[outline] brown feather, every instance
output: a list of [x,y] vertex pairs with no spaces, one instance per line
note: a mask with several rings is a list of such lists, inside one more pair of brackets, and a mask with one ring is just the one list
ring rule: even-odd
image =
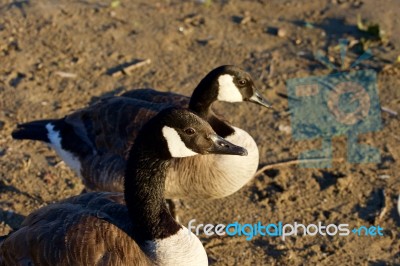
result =
[[88,193],[65,200],[56,204],[49,205],[29,215],[23,223],[21,229],[13,233],[0,244],[0,254],[2,265],[105,265],[153,265],[150,260],[131,237],[133,228],[129,218],[123,195],[118,193]]
[[79,137],[86,139],[90,139],[91,144],[96,148],[97,152],[101,154],[109,152],[126,157],[128,148],[127,143],[132,144],[142,126],[160,111],[170,106],[168,105],[156,104],[123,97],[111,97],[66,116],[65,121],[74,127]]
[[163,92],[151,89],[135,89],[137,90],[132,90],[125,93],[120,96],[125,97],[132,98],[136,99],[149,102],[156,103],[170,104],[175,106],[184,107],[188,107],[190,101],[190,97],[178,94],[171,92]]

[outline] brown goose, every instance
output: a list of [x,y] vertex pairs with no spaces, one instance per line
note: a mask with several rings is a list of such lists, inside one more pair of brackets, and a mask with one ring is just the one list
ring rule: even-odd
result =
[[34,212],[26,218],[19,230],[12,233],[0,242],[0,265],[152,265],[208,265],[207,255],[199,239],[185,227],[177,223],[171,216],[164,203],[164,194],[166,170],[170,166],[171,158],[213,153],[218,154],[246,155],[247,151],[243,148],[234,145],[215,134],[209,124],[189,111],[181,109],[170,108],[161,112],[147,123],[138,134],[136,141],[129,153],[124,186],[125,193],[99,192],[87,193],[49,205]]
[[258,93],[249,74],[236,66],[222,66],[213,70],[204,77],[194,91],[191,97],[170,93],[164,93],[151,90],[138,90],[129,92],[119,97],[111,97],[58,120],[42,120],[19,125],[12,135],[16,139],[29,139],[45,141],[51,145],[65,162],[81,176],[88,190],[103,191],[123,191],[123,171],[125,167],[128,149],[135,140],[138,131],[144,123],[160,111],[170,106],[187,107],[209,122],[216,132],[228,140],[247,149],[249,153],[247,157],[219,155],[197,156],[189,158],[173,159],[172,166],[167,172],[166,193],[166,198],[218,198],[227,196],[237,191],[252,178],[259,164],[259,154],[257,146],[253,139],[246,131],[233,126],[216,116],[210,107],[216,101],[238,102],[247,101],[253,102],[269,107],[268,103]]

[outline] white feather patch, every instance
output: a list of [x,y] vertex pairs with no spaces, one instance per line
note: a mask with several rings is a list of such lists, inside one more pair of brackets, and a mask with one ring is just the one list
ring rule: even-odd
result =
[[61,145],[61,138],[59,132],[54,130],[54,126],[50,123],[46,124],[46,128],[48,132],[48,137],[53,148],[66,164],[79,175],[81,174],[80,172],[81,166],[80,161],[73,154],[68,151],[64,150]]
[[219,85],[219,90],[217,99],[221,101],[230,102],[241,102],[243,101],[243,97],[239,90],[233,81],[233,76],[232,76],[228,74],[223,74],[225,75],[221,75],[218,79]]
[[144,249],[146,253],[150,255],[155,261],[159,265],[169,265],[173,266],[178,265],[186,265],[203,266],[208,265],[208,260],[206,252],[201,242],[196,235],[189,231],[186,227],[182,226],[182,228],[175,234],[168,237],[164,239],[157,239],[153,241],[148,241]]
[[188,148],[182,140],[177,131],[174,129],[170,127],[166,126],[164,126],[162,130],[163,135],[167,142],[169,151],[172,157],[179,158],[183,157],[187,157],[197,155],[197,153]]
[[400,217],[400,194],[398,198],[397,207],[398,214]]

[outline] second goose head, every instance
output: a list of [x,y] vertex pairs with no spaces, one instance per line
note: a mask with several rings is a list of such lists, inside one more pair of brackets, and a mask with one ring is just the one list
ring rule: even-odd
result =
[[272,107],[270,103],[258,92],[249,73],[236,66],[230,65],[224,65],[214,69],[205,76],[200,82],[194,91],[191,98],[189,106],[190,109],[198,113],[203,114],[208,111],[213,102],[217,101],[234,102],[241,102],[246,101],[258,104],[268,108]]

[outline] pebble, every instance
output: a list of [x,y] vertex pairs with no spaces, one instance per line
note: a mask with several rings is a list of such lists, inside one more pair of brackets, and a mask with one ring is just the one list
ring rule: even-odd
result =
[[290,134],[291,132],[291,127],[287,125],[282,125],[281,123],[278,127],[279,131],[281,131],[287,134]]
[[293,42],[297,45],[299,45],[303,42],[302,41],[301,39],[297,39]]
[[287,33],[286,29],[282,28],[279,28],[277,31],[277,36],[282,38],[286,36],[287,34]]

